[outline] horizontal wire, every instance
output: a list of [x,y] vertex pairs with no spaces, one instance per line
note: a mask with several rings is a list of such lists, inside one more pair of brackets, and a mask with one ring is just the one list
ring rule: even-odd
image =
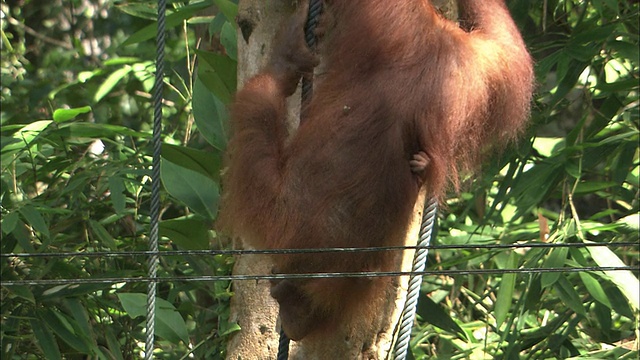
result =
[[424,276],[435,275],[481,275],[514,273],[519,274],[552,273],[569,273],[593,271],[640,271],[640,267],[628,266],[604,267],[594,266],[592,267],[577,267],[569,268],[565,267],[553,268],[528,268],[506,269],[480,269],[458,270],[430,270],[417,272],[335,272],[304,274],[280,274],[258,275],[233,275],[211,276],[188,276],[151,278],[139,277],[107,278],[56,279],[20,280],[0,281],[0,286],[41,285],[66,285],[124,283],[176,282],[213,281],[264,280],[301,279],[320,278],[366,278],[392,276],[401,276],[420,275]]
[[96,252],[62,252],[40,253],[6,253],[0,254],[0,258],[18,257],[22,258],[29,257],[65,258],[74,257],[121,257],[150,256],[154,255],[161,256],[215,255],[248,255],[271,254],[293,254],[316,253],[336,253],[392,251],[426,249],[433,250],[472,249],[506,249],[529,248],[552,248],[573,247],[577,248],[590,247],[615,247],[640,246],[640,242],[617,242],[613,243],[530,243],[508,244],[472,244],[450,245],[431,245],[426,247],[416,246],[363,247],[359,248],[352,247],[338,248],[296,249],[267,249],[258,250],[254,249],[238,250],[178,250],[156,251],[137,251],[115,252],[102,251]]

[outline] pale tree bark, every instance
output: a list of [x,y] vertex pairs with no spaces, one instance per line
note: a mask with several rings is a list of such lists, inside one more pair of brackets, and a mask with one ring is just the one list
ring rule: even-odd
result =
[[[227,359],[239,360],[260,359],[276,359],[279,335],[276,326],[278,311],[278,304],[269,294],[269,281],[261,280],[259,281],[233,281],[234,295],[231,300],[231,308],[230,321],[236,321],[242,329],[230,339],[227,350]],[[287,1],[246,0],[239,2],[238,23],[238,89],[249,78],[257,73],[265,63],[270,52],[272,39],[282,19],[291,13],[292,5]],[[237,257],[233,272],[235,274],[270,274],[272,266],[268,258],[263,256],[246,255]],[[242,239],[234,239],[235,247],[243,248]]]
[[[290,359],[308,360],[321,359],[386,359],[392,349],[394,335],[404,304],[409,277],[400,277],[388,300],[379,313],[379,319],[361,319],[369,323],[361,327],[356,324],[350,324],[320,339],[314,338],[291,344]],[[228,345],[227,359],[237,360],[258,359],[276,359],[278,346],[278,333],[277,326],[278,304],[269,295],[269,281],[237,281],[233,282],[234,296],[231,301],[231,321],[237,321],[242,329],[234,335]],[[270,52],[272,39],[279,25],[293,10],[295,1],[289,0],[266,1],[262,0],[240,0],[238,18],[238,89],[250,77],[256,74],[265,63]],[[237,257],[233,274],[270,274],[271,264],[267,257],[249,256]],[[423,211],[424,191],[422,191],[415,205],[413,219],[405,240],[405,245],[416,245]],[[455,0],[432,0],[447,17],[455,18]],[[296,94],[290,98],[289,115],[290,123],[294,128],[299,114],[300,97]],[[410,271],[413,259],[414,251],[405,251],[400,271]],[[370,323],[375,323],[378,328],[375,332],[360,331],[359,328],[370,328]],[[242,247],[241,239],[235,239],[236,247]],[[368,305],[367,299],[363,299],[362,307]],[[388,296],[385,292],[379,296]]]

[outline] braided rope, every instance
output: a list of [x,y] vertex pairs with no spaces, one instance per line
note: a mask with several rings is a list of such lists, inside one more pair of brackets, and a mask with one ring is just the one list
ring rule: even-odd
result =
[[407,354],[411,332],[415,316],[420,291],[420,287],[422,280],[422,275],[417,273],[422,273],[426,266],[428,251],[427,247],[429,246],[433,229],[435,217],[437,210],[437,201],[432,197],[425,205],[425,210],[423,216],[420,232],[420,240],[418,246],[424,248],[419,248],[415,254],[412,269],[415,273],[411,275],[407,293],[408,293],[402,315],[398,337],[395,348],[394,360],[404,360]]
[[150,360],[153,356],[155,333],[155,310],[157,281],[156,281],[159,258],[157,254],[158,250],[159,224],[160,202],[160,164],[162,121],[162,102],[164,67],[166,0],[158,0],[158,25],[156,41],[156,67],[155,80],[153,92],[154,104],[153,134],[152,139],[153,152],[152,167],[152,179],[150,219],[150,231],[148,243],[149,250],[156,253],[149,256],[148,261],[148,278],[152,280],[148,283],[147,294],[146,336],[145,347],[145,360]]
[[286,334],[285,333],[283,329],[281,329],[280,332],[279,345],[278,349],[277,360],[287,360],[289,355],[289,350],[290,340]]
[[[322,11],[322,0],[310,0],[307,21],[305,27],[305,39],[309,48],[314,51],[317,41],[315,30],[319,21],[319,17]],[[311,98],[313,91],[313,79],[302,78],[302,91],[301,96],[303,105]]]

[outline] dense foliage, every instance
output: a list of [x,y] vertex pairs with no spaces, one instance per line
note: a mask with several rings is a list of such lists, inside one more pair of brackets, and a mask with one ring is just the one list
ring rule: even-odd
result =
[[[146,256],[88,256],[93,253],[147,250],[149,228],[152,98],[155,50],[155,1],[131,0],[2,0],[1,159],[1,253],[45,254],[73,252],[74,256],[1,257],[1,281],[144,277],[146,273]],[[462,194],[454,194],[439,216],[436,245],[466,245],[460,249],[432,251],[428,260],[430,269],[486,270],[639,265],[638,246],[477,249],[477,245],[529,243],[582,244],[638,241],[639,113],[638,2],[601,0],[516,0],[510,7],[537,62],[538,87],[528,136],[499,157],[491,158],[482,175],[470,181]],[[638,358],[638,271],[587,271],[521,274],[481,274],[425,277],[412,346],[414,358]],[[226,143],[227,104],[235,90],[236,62],[235,1],[224,0],[169,1],[165,87],[163,113],[161,250],[227,249],[228,245],[211,230],[217,211],[221,155]],[[40,358],[47,359],[80,358],[121,359],[137,357],[144,347],[145,283],[135,282],[2,286],[2,359]],[[227,336],[238,328],[229,318],[230,283],[173,281],[159,283],[157,358],[223,358]],[[199,256],[163,256],[159,277],[229,274],[234,259],[226,255]]]

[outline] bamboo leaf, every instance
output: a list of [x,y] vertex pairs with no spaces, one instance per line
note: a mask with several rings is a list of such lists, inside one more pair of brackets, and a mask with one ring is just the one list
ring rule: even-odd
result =
[[593,298],[602,304],[611,309],[611,304],[602,287],[598,281],[593,277],[589,274],[584,272],[580,272],[579,275],[583,283]]
[[[640,294],[638,290],[640,287],[640,283],[635,275],[630,271],[606,271],[605,274],[618,288],[628,300],[634,311],[640,311]],[[627,266],[612,250],[606,247],[587,247],[588,251],[595,262],[602,267],[622,267]]]
[[58,347],[56,340],[44,321],[37,319],[30,319],[29,322],[33,331],[37,341],[36,343],[42,352],[46,359],[57,360],[61,360],[62,356]]
[[[497,295],[497,299],[494,308],[494,312],[497,329],[501,326],[506,319],[512,306],[513,297],[516,281],[516,273],[505,273],[502,277]],[[518,261],[518,255],[514,252],[510,252],[507,264],[507,268],[516,268]]]
[[[545,260],[543,264],[543,268],[555,268],[564,267],[569,249],[565,247],[563,248],[556,248],[552,249],[549,255]],[[541,276],[541,284],[544,289],[554,284],[560,277],[562,273],[556,272],[550,273],[543,273]]]

